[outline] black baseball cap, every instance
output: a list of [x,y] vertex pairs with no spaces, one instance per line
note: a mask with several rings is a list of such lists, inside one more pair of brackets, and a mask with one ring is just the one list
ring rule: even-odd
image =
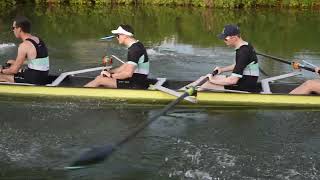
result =
[[223,30],[221,34],[220,34],[216,36],[220,39],[224,39],[228,36],[235,36],[240,34],[240,30],[238,26],[237,25],[229,24],[227,25],[225,25]]

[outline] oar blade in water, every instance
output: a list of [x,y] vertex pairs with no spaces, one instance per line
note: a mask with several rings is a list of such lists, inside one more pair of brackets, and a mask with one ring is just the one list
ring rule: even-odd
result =
[[91,164],[95,164],[104,160],[115,150],[113,146],[111,145],[104,145],[106,146],[96,147],[95,147],[84,153],[69,166],[70,167],[81,167],[86,166]]

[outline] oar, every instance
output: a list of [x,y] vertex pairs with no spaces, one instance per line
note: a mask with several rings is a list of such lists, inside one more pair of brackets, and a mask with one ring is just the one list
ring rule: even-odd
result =
[[111,36],[107,36],[105,37],[99,39],[101,40],[111,40],[116,36],[113,35],[109,35]]
[[124,144],[128,142],[147,127],[150,124],[156,120],[161,116],[164,115],[172,108],[186,97],[189,96],[193,95],[196,91],[194,87],[187,89],[180,97],[179,97],[174,101],[169,104],[157,114],[150,118],[147,122],[143,123],[135,130],[114,145],[110,144],[105,145],[100,147],[96,147],[83,154],[73,162],[70,166],[65,168],[66,169],[71,169],[84,168],[84,167],[89,165],[98,163],[106,159],[107,158]]
[[317,67],[317,66],[305,60],[302,60],[304,63],[309,65],[315,68]]
[[[207,77],[201,81],[196,84],[196,85],[189,88],[179,97],[174,101],[169,104],[163,109],[158,113],[149,119],[148,121],[143,123],[135,130],[118,142],[113,145],[109,144],[99,147],[92,148],[92,149],[88,151],[83,154],[73,162],[72,162],[70,166],[64,168],[70,170],[84,168],[89,165],[96,164],[103,161],[107,158],[114,152],[118,149],[123,145],[128,142],[136,136],[142,131],[150,124],[156,120],[161,116],[164,115],[177,104],[181,101],[186,97],[189,96],[196,95],[197,91],[195,87],[200,86],[206,82],[207,82],[209,78]],[[213,75],[217,74],[217,70],[212,73]]]
[[262,56],[278,61],[286,64],[292,65],[294,69],[298,69],[300,68],[313,72],[315,72],[315,69],[313,68],[307,67],[297,62],[291,62],[282,58],[277,57],[261,53],[256,52],[258,53],[255,54]]

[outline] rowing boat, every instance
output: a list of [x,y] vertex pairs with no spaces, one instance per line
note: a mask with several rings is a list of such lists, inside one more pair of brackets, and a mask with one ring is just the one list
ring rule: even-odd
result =
[[[110,104],[117,103],[131,105],[163,105],[175,100],[179,93],[174,91],[191,82],[183,81],[167,80],[163,78],[154,79],[150,79],[150,84],[158,84],[156,88],[145,90],[123,89],[89,88],[81,87],[94,78],[90,77],[79,76],[79,74],[94,71],[100,70],[104,67],[101,67],[63,73],[59,76],[50,75],[50,80],[47,86],[38,86],[26,84],[12,84],[4,83],[0,84],[0,97],[35,98],[38,100],[42,99],[57,100],[74,100],[98,102],[104,102]],[[204,91],[198,92],[196,97],[191,97],[195,103],[183,101],[180,106],[203,107],[238,107],[261,108],[265,107],[276,108],[280,107],[287,108],[320,108],[320,96],[294,95],[288,95],[288,92],[298,86],[298,84],[290,83],[276,83],[275,80],[294,76],[299,74],[299,71],[287,74],[261,80],[259,87],[262,93],[254,93],[222,91]],[[165,90],[170,90],[177,93],[171,93]]]

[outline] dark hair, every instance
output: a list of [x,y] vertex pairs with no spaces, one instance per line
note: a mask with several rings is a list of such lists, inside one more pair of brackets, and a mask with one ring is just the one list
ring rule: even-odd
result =
[[130,25],[124,24],[123,24],[119,26],[123,27],[122,28],[128,32],[132,33],[133,34],[134,34],[134,30],[133,29]]
[[30,20],[26,17],[23,16],[19,16],[14,19],[16,27],[20,27],[22,31],[26,33],[30,33],[31,31],[31,24]]

